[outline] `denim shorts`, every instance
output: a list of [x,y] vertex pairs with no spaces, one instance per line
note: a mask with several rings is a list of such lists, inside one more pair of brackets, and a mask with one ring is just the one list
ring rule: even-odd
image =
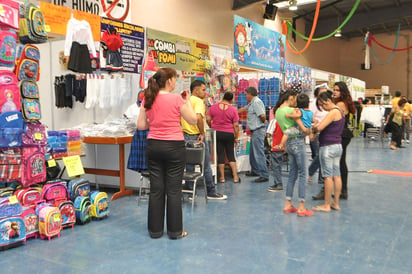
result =
[[342,145],[340,144],[335,144],[333,145],[325,146],[321,146],[319,150],[319,154],[322,174],[322,177],[327,177],[340,176],[340,160],[342,153]]

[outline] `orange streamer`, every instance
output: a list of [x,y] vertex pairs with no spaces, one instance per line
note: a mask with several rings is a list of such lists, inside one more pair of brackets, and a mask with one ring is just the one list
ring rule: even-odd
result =
[[[321,0],[318,0],[317,3],[314,19],[310,35],[309,36],[308,40],[305,46],[302,50],[298,51],[296,51],[291,47],[289,43],[289,39],[286,39],[286,43],[288,48],[294,53],[296,54],[300,54],[304,52],[309,46],[315,33],[316,27],[318,20],[320,8]],[[284,28],[283,24],[287,25],[286,24],[284,21],[282,24],[282,31],[283,33],[285,26]],[[286,34],[288,35],[290,31],[289,29],[289,32]],[[287,26],[286,27],[287,29]]]

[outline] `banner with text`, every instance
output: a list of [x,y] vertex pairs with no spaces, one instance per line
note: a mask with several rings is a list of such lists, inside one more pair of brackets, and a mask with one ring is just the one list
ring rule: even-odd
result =
[[197,41],[193,39],[182,37],[177,35],[159,31],[153,29],[147,28],[147,45],[148,51],[152,51],[155,61],[159,67],[168,67],[183,71],[204,73],[204,68],[205,60],[209,58],[209,44],[206,42]]
[[234,56],[238,61],[239,65],[272,71],[284,72],[285,66],[285,36],[256,23],[235,15],[234,18]]
[[106,18],[101,18],[101,29],[102,33],[107,30],[109,26],[113,26],[119,34],[123,42],[123,46],[120,50],[121,55],[123,63],[123,71],[135,73],[139,73],[139,67],[141,67],[144,55],[145,41],[145,37],[144,28],[140,26],[126,23],[119,21]]

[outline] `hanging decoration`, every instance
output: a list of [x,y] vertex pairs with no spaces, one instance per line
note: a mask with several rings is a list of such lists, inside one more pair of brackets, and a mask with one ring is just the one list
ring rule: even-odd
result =
[[[320,7],[321,0],[317,0],[317,2],[315,14],[312,27],[309,38],[305,46],[302,50],[298,51],[296,51],[290,46],[289,41],[289,36],[291,32],[291,28],[287,33],[283,33],[286,37],[286,44],[289,49],[290,50],[294,53],[296,54],[300,54],[304,52],[309,46],[312,40],[316,27],[318,20],[319,15]],[[282,24],[282,29],[285,30],[284,24],[286,24],[284,20]]]
[[[350,12],[343,22],[338,26],[338,28],[329,34],[325,36],[317,38],[313,38],[310,40],[315,41],[321,41],[331,37],[335,35],[336,33],[337,32],[343,28],[352,17],[356,11],[358,7],[361,2],[361,0],[357,0]],[[300,37],[305,40],[309,40],[309,37],[304,36],[304,35],[297,31],[289,21],[287,21],[286,24],[286,29],[290,29],[291,30]],[[287,31],[285,32],[284,30],[284,33],[287,33]]]
[[[383,45],[377,41],[371,33],[367,32],[365,36],[365,69],[370,69],[366,67],[367,62],[366,64],[367,59],[370,59],[369,54],[369,50],[371,51],[374,58],[379,64],[384,65],[388,64],[392,59],[396,51],[404,51],[408,50],[412,48],[412,46],[407,48],[398,49],[397,46],[399,41],[400,33],[400,25],[399,23],[395,41],[394,48],[390,48],[386,46]],[[388,60],[385,62],[381,62],[377,57],[375,53],[374,49],[372,45],[372,41],[374,42],[383,48],[392,51],[392,53]],[[369,64],[370,66],[370,62],[369,60]]]

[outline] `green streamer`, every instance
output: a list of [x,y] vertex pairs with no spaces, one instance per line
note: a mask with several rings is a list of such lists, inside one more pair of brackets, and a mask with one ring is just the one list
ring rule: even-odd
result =
[[[352,9],[344,21],[343,21],[341,25],[339,25],[337,29],[328,35],[321,37],[317,38],[313,38],[312,41],[321,41],[331,37],[339,30],[349,21],[357,9],[361,1],[362,0],[357,0]],[[290,29],[296,34],[300,37],[305,40],[308,40],[309,38],[300,33],[292,27],[291,23],[288,20],[286,23],[288,27],[288,29]]]
[[[385,65],[389,63],[393,58],[395,54],[395,50],[392,50],[392,53],[388,60],[385,62],[380,62],[377,57],[373,48],[372,45],[370,46],[372,54],[376,62],[381,65]],[[397,47],[400,35],[400,27],[401,25],[399,23],[398,27],[397,34],[394,46],[394,49],[397,49]],[[369,37],[368,38],[369,40]]]

